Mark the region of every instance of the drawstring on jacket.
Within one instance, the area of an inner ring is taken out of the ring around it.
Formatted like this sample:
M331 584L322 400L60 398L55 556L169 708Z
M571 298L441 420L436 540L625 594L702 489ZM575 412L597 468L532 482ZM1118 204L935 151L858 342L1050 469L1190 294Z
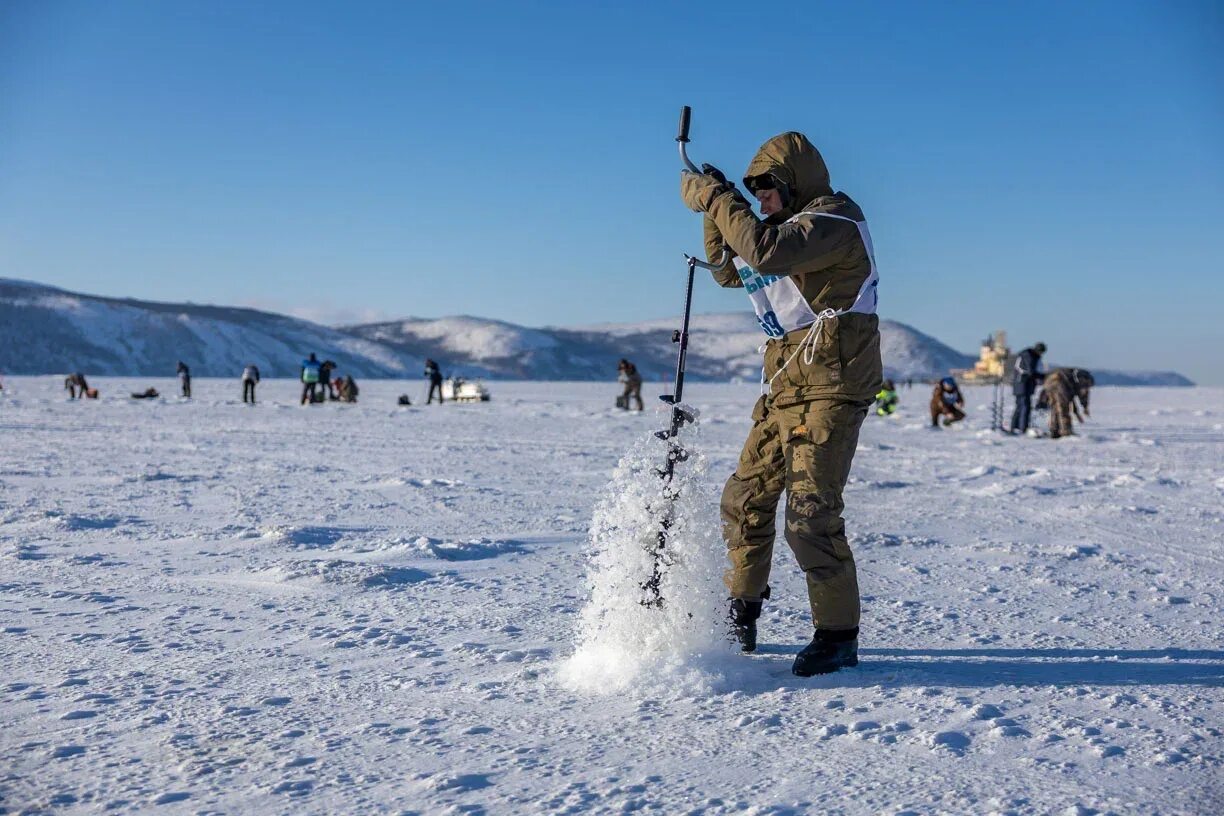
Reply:
M762 393L769 394L773 381L802 353L804 366L811 366L814 361L820 332L824 321L838 316L843 313L830 308L826 308L817 314L815 320L794 352L766 382L763 367L762 372ZM767 343L757 350L762 353L767 349Z

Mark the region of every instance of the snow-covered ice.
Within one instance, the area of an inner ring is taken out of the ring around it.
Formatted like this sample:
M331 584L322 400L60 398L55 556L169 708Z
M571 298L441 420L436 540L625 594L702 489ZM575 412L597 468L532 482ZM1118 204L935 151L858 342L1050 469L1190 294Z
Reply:
M967 426L936 432L925 427L926 390L902 390L902 415L867 419L846 500L865 603L860 668L809 680L790 675L792 654L809 636L803 581L782 541L756 656L729 654L697 627L681 630L669 660L644 660L620 626L603 642L591 616L612 583L598 560L634 478L621 461L666 420L662 410L638 416L611 409L615 384L495 383L490 404L396 407L399 392L422 398L421 383L363 382L361 404L298 407L295 382L264 381L258 407L243 406L238 381L195 380L195 401L127 399L150 384L171 395L173 381L98 378L102 400L68 403L57 377L6 379L0 419L0 813L593 813L647 811L671 814L1218 813L1224 793L1224 409L1221 389L1096 389L1092 419L1069 441L990 435L985 391L970 389ZM687 610L718 597L717 494L748 427L753 386L693 385L705 473L692 476ZM574 682L575 656L594 641L639 669L603 683Z

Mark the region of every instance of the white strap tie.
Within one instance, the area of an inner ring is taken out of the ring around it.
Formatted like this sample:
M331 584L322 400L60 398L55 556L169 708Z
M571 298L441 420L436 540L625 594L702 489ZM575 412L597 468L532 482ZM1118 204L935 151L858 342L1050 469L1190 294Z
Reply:
M762 394L770 393L773 381L802 353L804 366L811 366L815 359L816 350L822 325L825 320L837 317L843 313L830 308L826 308L817 314L815 320L811 325L796 350L767 382L764 376L764 367L762 371ZM767 346L762 346L762 353Z

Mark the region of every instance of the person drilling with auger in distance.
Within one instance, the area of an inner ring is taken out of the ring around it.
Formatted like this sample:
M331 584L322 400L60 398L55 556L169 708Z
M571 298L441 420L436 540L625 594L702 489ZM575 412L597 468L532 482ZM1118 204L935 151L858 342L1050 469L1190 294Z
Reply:
M833 191L825 163L815 146L800 132L787 132L766 141L749 164L743 184L760 202L762 221L739 192L714 166L703 165L701 174L682 170L681 197L691 210L703 213L707 258L716 265L726 246L732 258L712 273L717 284L746 289L765 335L764 392L752 411L753 422L734 474L726 482L720 506L730 565L724 577L731 595L730 623L743 651L755 651L761 606L767 598L778 501L786 491L785 538L805 576L815 632L811 641L797 656L791 671L804 677L856 666L860 603L855 563L845 533L843 496L862 423L883 380L877 302L877 276L870 234L861 208L844 193Z

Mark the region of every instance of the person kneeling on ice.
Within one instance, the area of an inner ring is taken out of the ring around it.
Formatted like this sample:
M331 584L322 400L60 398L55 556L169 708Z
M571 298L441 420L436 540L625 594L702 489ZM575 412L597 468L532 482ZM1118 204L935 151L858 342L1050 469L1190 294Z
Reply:
M896 391L895 385L892 380L885 380L879 392L875 395L876 405L876 413L880 416L891 416L895 414L899 404L899 397Z
M764 360L767 393L759 398L752 412L753 422L736 470L722 491L721 510L731 566L725 575L731 598L731 624L744 652L754 651L763 601L768 597L777 505L786 490L785 537L805 575L816 634L796 658L791 671L805 677L856 665L860 603L855 563L845 534L843 494L863 422L882 380L876 270L869 231L862 211L846 194L833 192L822 156L803 134L788 131L765 142L751 162L743 182L759 201L764 221L757 218L747 202L716 168L706 165L702 173L682 172L681 196L690 209L703 213L708 260L717 265L726 244L731 260L712 273L720 286L745 288L768 340Z
M933 428L940 428L939 421L943 416L943 426L947 427L966 418L963 410L964 402L964 397L954 377L949 376L942 379L934 388L930 403L931 423Z
M337 378L336 383L336 388L339 400L348 403L356 403L359 392L359 388L351 375L347 375L343 378Z

